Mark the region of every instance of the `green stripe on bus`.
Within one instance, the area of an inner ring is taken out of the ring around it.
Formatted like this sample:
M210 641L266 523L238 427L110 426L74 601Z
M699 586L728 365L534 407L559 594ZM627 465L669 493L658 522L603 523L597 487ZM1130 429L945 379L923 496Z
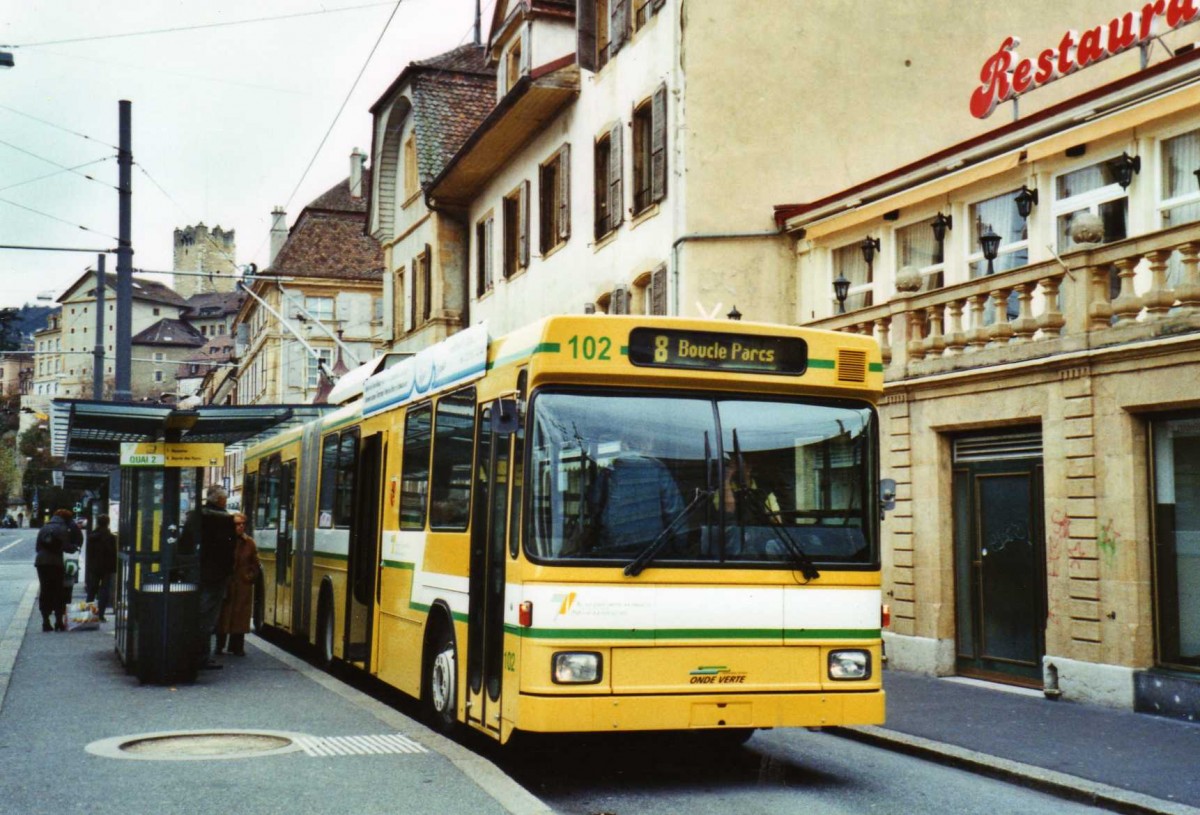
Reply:
M382 562L384 567L410 571L415 571L415 564L410 562L401 562L386 560L385 558Z
M815 639L881 639L881 629L785 629L784 634L784 639L802 639L806 640Z
M869 364L869 370L872 372L883 372L884 368L883 363L876 363L874 362Z
M834 360L810 358L807 363L808 368L821 369L826 369L833 370L836 366Z
M509 364L517 360L527 358L535 354L544 353L559 353L561 349L561 344L553 342L541 342L529 349L520 351L498 358L487 365L487 369L491 370L497 367Z

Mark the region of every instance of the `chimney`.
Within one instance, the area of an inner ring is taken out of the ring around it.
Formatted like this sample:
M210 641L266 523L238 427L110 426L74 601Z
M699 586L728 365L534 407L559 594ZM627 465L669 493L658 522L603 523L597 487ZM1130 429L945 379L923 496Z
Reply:
M270 242L268 266L273 265L278 254L288 237L288 233L285 210L281 206L277 206L272 211L272 224L270 232Z
M363 194L362 187L363 166L366 158L365 154L361 153L358 148L355 147L350 157L349 191L352 198L361 198Z

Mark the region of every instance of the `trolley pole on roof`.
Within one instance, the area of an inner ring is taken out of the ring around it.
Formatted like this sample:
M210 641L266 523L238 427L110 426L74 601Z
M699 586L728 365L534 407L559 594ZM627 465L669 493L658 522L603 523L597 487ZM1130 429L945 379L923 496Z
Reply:
M131 225L131 101L119 100L119 144L118 157L119 179L119 226L117 254L117 287L115 337L115 383L114 402L132 402L131 381L132 266Z

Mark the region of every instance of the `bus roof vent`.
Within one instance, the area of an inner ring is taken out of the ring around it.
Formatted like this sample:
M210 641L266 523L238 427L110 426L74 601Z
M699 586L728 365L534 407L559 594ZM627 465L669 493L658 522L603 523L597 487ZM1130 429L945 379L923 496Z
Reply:
M867 356L865 351L853 349L838 348L836 366L838 381L847 382L865 382L867 370Z

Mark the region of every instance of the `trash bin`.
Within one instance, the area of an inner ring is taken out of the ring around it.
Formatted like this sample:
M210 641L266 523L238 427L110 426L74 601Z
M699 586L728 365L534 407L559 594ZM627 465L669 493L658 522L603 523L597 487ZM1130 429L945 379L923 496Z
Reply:
M141 683L168 684L193 681L197 675L199 649L197 620L199 603L199 587L196 583L158 580L146 580L140 588L132 591L136 624L136 675Z

